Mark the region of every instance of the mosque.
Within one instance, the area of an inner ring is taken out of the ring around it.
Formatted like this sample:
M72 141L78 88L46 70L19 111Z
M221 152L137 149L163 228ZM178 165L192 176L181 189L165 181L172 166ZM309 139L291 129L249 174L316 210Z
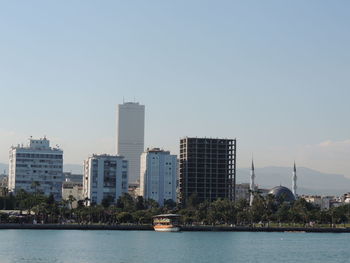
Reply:
M294 161L293 173L292 178L292 191L288 188L284 186L277 186L271 189L268 193L274 195L277 200L282 199L287 202L292 202L296 200L297 198L297 184L296 165ZM250 206L252 205L254 197L254 192L256 191L255 178L255 172L254 163L252 159L251 173L250 180Z

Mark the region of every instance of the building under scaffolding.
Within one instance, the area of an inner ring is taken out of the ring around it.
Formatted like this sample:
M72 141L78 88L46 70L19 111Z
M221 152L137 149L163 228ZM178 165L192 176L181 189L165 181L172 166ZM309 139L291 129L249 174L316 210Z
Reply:
M210 202L219 198L227 198L234 201L235 197L236 169L236 139L224 139L202 138L191 138L187 137L180 140L180 202L185 205L189 197L196 196L199 202L202 202L206 200Z

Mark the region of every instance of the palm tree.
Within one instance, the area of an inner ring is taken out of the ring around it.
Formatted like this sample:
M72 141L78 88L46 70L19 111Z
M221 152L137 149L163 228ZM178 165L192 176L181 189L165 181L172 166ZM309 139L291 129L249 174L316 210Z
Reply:
M76 201L76 199L73 195L69 195L68 200L68 201L70 208L70 219L72 219L72 212L73 206L72 206L74 201Z
M40 185L41 184L37 181L32 181L31 186L31 188L34 188L34 193L37 194L38 192L38 188Z
M4 187L3 189L3 193L4 199L3 197L4 204L3 205L3 209L6 210L6 202L7 196L9 191L7 187Z

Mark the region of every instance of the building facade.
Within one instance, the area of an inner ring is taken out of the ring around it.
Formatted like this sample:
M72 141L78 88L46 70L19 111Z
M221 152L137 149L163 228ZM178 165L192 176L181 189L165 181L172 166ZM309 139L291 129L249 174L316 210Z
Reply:
M9 174L8 185L9 191L15 193L21 189L31 193L38 192L48 195L52 194L56 200L60 200L62 196L63 168L63 151L57 147L57 148L50 147L50 141L45 138L36 140L31 138L27 146L23 146L11 147L9 155Z
M116 149L117 155L124 156L129 163L129 183L134 183L139 180L140 170L140 157L144 149L144 134L145 106L138 103L129 102L118 105L117 110L117 126L116 145Z
M128 161L121 156L117 156L102 154L104 155L94 155L88 158L84 163L83 197L87 200L88 205L95 204L101 204L104 198L110 198L116 201L123 193L127 193L128 189Z
M177 155L171 155L169 151L164 151L157 148L152 149L147 149L141 156L140 188L140 194L145 200L152 199L158 202L162 207L165 200L172 200L176 203L176 192L177 170Z
M83 200L84 200L83 193L83 174L74 174L70 172L65 172L63 173L64 181L62 185L62 199L64 200L68 200L72 199L69 197L73 197L75 200L72 204L73 209L74 208L78 207L77 206L78 201Z
M227 198L235 201L236 163L236 140L234 139L191 138L187 137L180 140L180 178L179 182L180 192L180 201L182 204L186 204L186 202L191 195L195 195L201 203L206 200L210 202L219 198Z
M239 184L236 184L235 188L236 200L238 201L242 199L243 199L249 202L251 199L251 195L250 184L248 183L243 183Z
M328 210L331 206L332 201L336 199L335 198L334 196L328 196L310 195L303 195L300 197L306 200L304 201L306 201L321 208L321 210Z
M62 199L65 200L70 200L72 196L74 200L72 204L72 208L76 208L77 206L78 201L83 200L84 200L83 193L83 184L82 182L66 181L62 183Z

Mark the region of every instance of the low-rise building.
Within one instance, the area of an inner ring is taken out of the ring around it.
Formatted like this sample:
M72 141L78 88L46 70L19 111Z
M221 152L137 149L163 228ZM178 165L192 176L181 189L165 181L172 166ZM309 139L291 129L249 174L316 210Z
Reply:
M303 195L300 197L304 199L308 202L319 207L323 210L326 210L330 208L333 200L334 200L334 197L332 196L328 196L310 195Z
M239 184L236 184L235 188L237 189L235 190L236 196L236 201L238 201L242 199L247 200L249 203L250 197L250 187L249 183L243 183Z
M72 208L76 208L77 206L77 202L81 200L84 200L83 193L83 183L81 182L77 182L67 181L62 183L62 199L65 200L71 200L71 197L73 197L73 204Z

